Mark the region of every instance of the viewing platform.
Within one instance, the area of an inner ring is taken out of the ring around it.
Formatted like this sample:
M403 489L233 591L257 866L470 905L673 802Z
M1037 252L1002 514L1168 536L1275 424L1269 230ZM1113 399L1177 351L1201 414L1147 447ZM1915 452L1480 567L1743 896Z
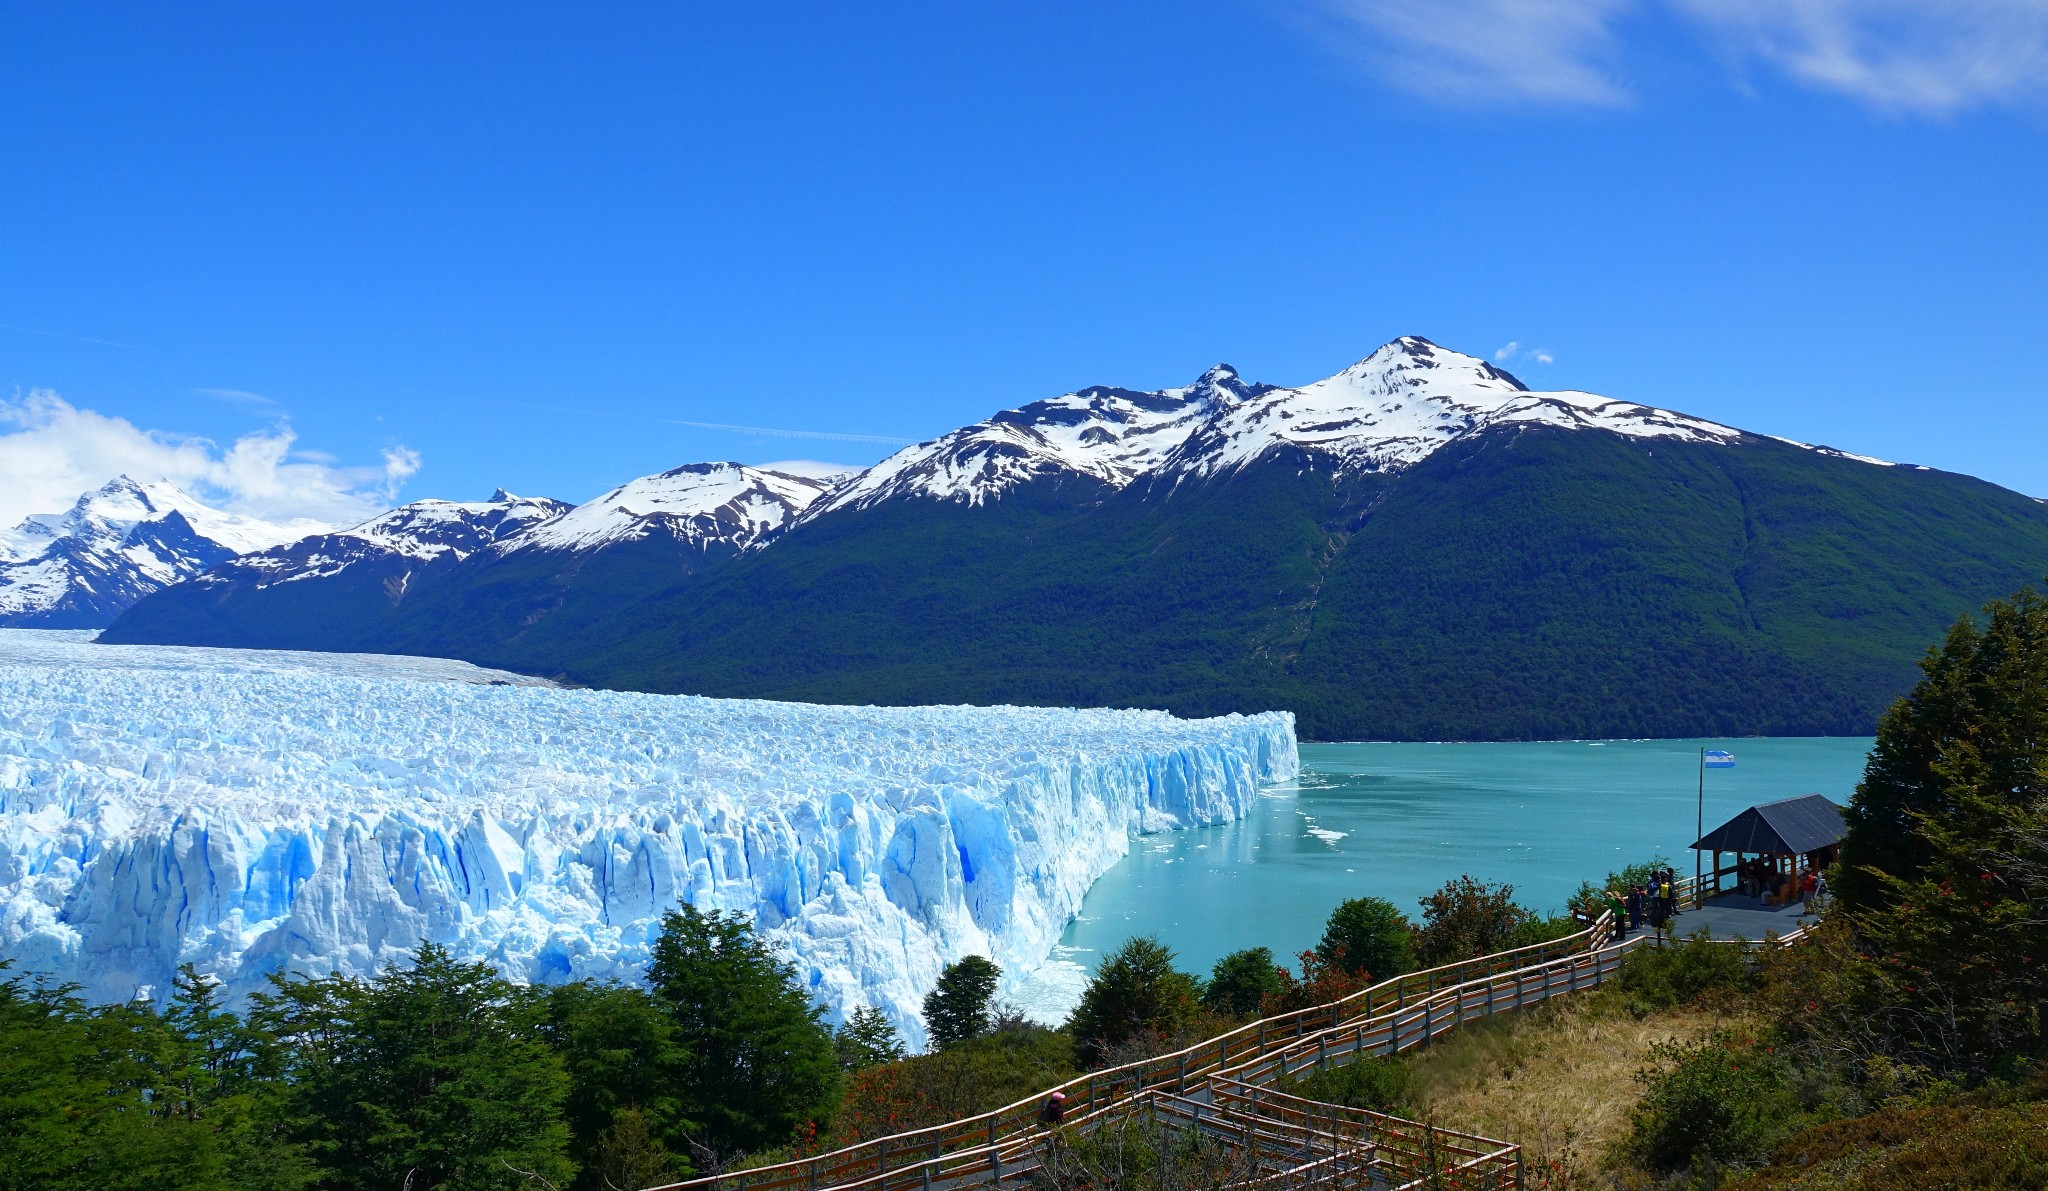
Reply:
M1726 892L1708 899L1703 905L1688 908L1666 924L1666 938L1685 939L1707 930L1716 939L1741 939L1760 942L1771 936L1782 938L1803 927L1817 923L1821 916L1804 912L1803 903L1797 900L1784 904L1768 904L1760 898L1735 892ZM1656 933L1646 924L1634 930L1625 932L1618 938L1629 939Z

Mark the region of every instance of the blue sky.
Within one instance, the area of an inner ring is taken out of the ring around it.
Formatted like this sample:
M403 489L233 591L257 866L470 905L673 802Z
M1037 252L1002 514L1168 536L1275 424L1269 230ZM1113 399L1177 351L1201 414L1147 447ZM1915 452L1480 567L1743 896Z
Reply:
M2048 11L2027 0L1362 0L1065 4L517 5L11 7L0 21L0 143L10 182L0 193L1 517L57 505L106 473L155 467L248 511L347 518L391 499L482 496L495 486L581 501L626 478L696 460L809 458L861 463L1005 407L1093 383L1182 384L1219 359L1277 384L1324 377L1404 332L1506 362L1535 387L1586 389L1854 451L1930 464L2048 496L2048 387L2039 368L2048 324Z

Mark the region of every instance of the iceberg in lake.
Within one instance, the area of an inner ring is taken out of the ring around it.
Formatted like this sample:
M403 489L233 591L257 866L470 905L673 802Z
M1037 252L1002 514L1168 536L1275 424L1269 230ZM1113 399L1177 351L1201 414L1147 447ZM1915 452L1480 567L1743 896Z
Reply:
M1019 981L1044 960L1092 882L1126 852L1132 834L1229 821L1248 811L1261 786L1294 777L1298 766L1291 714L1187 720L1152 711L947 707L840 707L491 684L491 672L392 659L390 674L359 657L245 664L235 651L98 646L52 634L6 633L0 639L0 960L78 984L101 1000L163 991L180 961L220 977L237 996L261 989L270 972L372 972L428 938L527 981L640 976L661 915L679 902L745 913L789 955L832 1016L877 1004L917 1039L916 1007L944 964L970 952L990 955Z

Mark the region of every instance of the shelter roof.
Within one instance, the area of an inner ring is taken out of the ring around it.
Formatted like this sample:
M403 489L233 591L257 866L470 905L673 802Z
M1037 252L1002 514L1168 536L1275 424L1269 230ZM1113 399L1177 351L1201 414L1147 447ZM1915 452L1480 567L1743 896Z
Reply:
M1805 853L1842 841L1846 831L1842 808L1819 794L1811 794L1750 807L1694 843L1693 850L1786 854Z

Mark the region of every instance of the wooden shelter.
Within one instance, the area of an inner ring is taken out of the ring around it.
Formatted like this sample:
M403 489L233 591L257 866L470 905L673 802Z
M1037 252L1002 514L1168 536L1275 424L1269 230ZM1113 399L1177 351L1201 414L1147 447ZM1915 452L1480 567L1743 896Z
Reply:
M1749 881L1766 902L1782 902L1794 896L1801 876L1832 864L1846 831L1842 808L1819 794L1812 794L1753 806L1701 838L1691 847L1697 852L1713 852L1712 885L1703 895L1713 896L1723 892L1722 881L1726 875ZM1734 853L1736 863L1724 869L1723 854Z

